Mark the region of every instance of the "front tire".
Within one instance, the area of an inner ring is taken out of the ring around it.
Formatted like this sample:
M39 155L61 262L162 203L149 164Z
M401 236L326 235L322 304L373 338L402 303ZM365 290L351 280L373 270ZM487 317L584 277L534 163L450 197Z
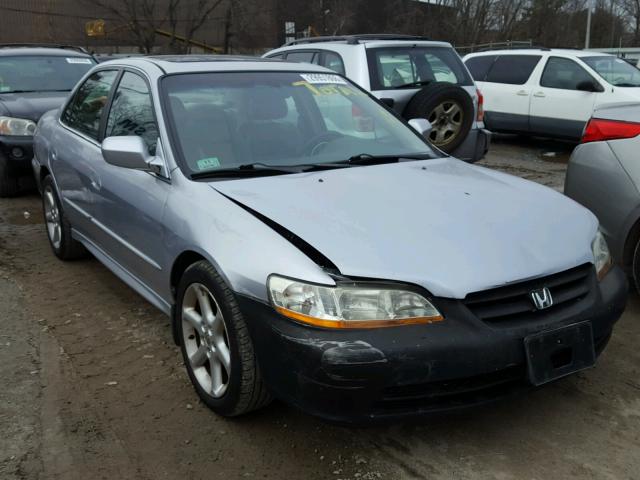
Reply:
M72 237L71 226L65 216L51 176L47 174L42 183L42 197L44 217L47 234L50 245L55 255L62 260L72 260L85 257L87 253L83 245Z
M267 405L271 399L259 371L250 335L233 293L215 269L205 260L192 265L185 271L178 288L176 315L178 338L189 378L201 400L211 409L220 415L229 417L238 416Z

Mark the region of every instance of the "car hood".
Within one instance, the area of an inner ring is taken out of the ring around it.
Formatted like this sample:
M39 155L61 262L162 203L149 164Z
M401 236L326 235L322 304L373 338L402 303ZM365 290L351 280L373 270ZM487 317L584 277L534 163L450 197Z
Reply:
M562 271L592 261L591 243L597 229L597 221L594 215L573 201L550 189L515 177L447 158L260 178L211 182L212 188L294 233L330 259L345 276L401 281L423 286L435 296L463 298L469 293Z
M44 113L50 110L60 107L68 96L69 92L29 92L27 93L0 93L0 115L4 115L31 120L37 122Z

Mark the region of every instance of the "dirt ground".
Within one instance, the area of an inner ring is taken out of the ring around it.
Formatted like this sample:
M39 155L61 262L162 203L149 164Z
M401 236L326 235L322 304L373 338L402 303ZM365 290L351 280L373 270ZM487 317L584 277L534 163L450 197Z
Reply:
M222 420L199 403L185 373L178 349L173 344L166 319L94 259L62 264L49 252L38 195L0 201L0 479L193 479L216 478L329 479L640 479L640 351L636 345L640 334L640 303L634 295L597 367L518 398L461 414L443 416L420 422L364 428L348 428L324 423L276 401L266 409L239 420ZM484 164L561 189L570 145L509 137L497 140Z

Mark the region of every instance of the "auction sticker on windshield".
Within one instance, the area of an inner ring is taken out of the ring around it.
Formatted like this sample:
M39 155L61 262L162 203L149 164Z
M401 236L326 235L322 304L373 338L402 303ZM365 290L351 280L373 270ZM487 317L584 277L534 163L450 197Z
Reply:
M85 58L66 58L67 63L74 64L87 64L91 65L92 63L91 59Z
M302 74L300 75L308 84L342 84L346 85L346 82L340 76L332 74Z

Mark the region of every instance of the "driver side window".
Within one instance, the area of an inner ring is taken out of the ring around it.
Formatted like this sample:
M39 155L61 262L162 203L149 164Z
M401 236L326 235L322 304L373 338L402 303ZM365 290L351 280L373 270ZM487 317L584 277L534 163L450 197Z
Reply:
M139 136L143 138L151 155L155 155L156 144L158 136L158 128L154 115L153 106L148 86L144 79L136 74L126 71L123 75L115 93L111 109L108 116L105 137L116 136Z

